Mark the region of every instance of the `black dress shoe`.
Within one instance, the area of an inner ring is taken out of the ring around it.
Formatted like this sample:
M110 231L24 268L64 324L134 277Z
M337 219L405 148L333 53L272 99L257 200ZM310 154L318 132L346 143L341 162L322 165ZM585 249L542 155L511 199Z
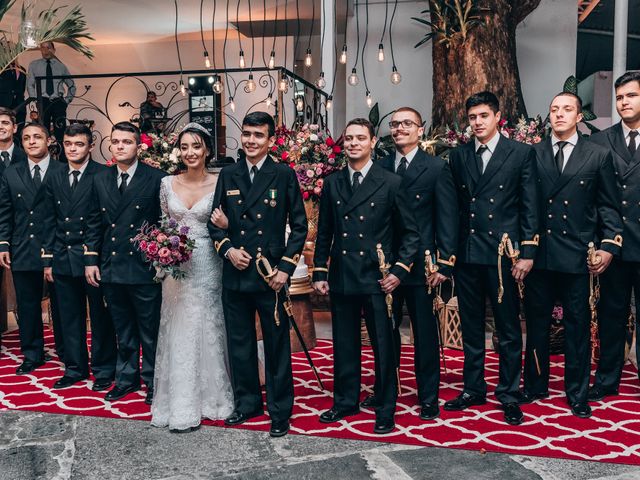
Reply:
M530 404L537 400L544 399L549 397L549 392L537 393L530 393L523 391L516 394L517 403L520 405L525 404Z
M96 379L93 384L92 389L92 390L97 392L106 390L107 389L111 387L113 383L113 380L109 379Z
M290 425L288 419L283 421L273 421L271 425L270 432L270 436L275 438L285 436L289 431Z
M263 414L263 411L258 411L247 414L239 411L234 411L231 415L224 420L225 425L230 426L240 425L241 424L252 418L257 417Z
M468 393L464 392L455 398L449 401L445 402L444 409L448 411L459 411L464 410L472 406L477 405L481 405L486 403L486 397L477 395L472 395Z
M608 390L596 385L590 387L588 393L588 401L593 402L598 402L602 400L607 396L617 395L619 393L615 390Z
M356 415L360 412L359 408L355 408L350 410L346 410L340 411L334 407L329 410L324 412L320 415L319 420L322 423L332 423L337 422L341 420L345 417Z
M88 377L70 377L65 375L57 381L55 383L53 386L54 389L63 389L69 387L86 379Z
M592 413L590 406L586 403L575 402L570 405L572 414L580 418L587 418L591 417Z
M16 369L16 375L22 375L31 373L33 371L43 365L44 365L44 362L33 362L26 360Z
M423 403L421 406L420 415L420 419L425 420L431 420L437 418L440 414L439 407L437 403Z
M153 388L149 388L148 387L147 392L145 399L145 404L150 405L152 405L154 394L154 390Z
M386 434L392 432L395 428L395 424L393 418L376 418L375 425L373 430L375 434Z
M373 395L369 395L361 402L360 403L360 407L363 408L375 409L380 407L380 405L377 401L375 396Z
M512 425L519 425L523 423L524 417L522 412L517 402L511 402L509 403L503 404L504 413L504 417L507 424Z
M128 387L123 388L116 385L116 386L105 395L105 400L110 401L115 401L123 398L129 394L137 391L140 389L140 385L132 385Z

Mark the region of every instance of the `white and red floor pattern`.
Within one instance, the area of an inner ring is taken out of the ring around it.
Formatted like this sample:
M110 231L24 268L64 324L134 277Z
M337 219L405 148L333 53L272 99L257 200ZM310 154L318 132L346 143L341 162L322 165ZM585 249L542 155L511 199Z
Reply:
M375 417L372 411L364 410L358 415L334 424L323 424L318 421L319 413L331 407L333 362L331 341L320 339L312 355L327 391L321 391L302 352L293 355L295 402L290 433L350 439L371 440L413 445L445 447L560 458L634 464L640 465L640 388L636 368L625 366L619 395L593 405L593 416L589 419L578 419L570 413L563 392L563 356L552 357L552 373L549 399L524 406L525 423L515 427L504 424L502 411L492 394L498 375L497 354L486 352L486 375L490 392L487 404L460 412L442 412L438 419L424 422L419 419L413 364L413 346L403 345L401 375L402 393L398 400L395 432L381 436L372 434ZM52 385L63 373L63 366L53 355L51 331L46 331L47 350L54 358L30 375L16 376L15 371L21 360L17 331L4 335L0 369L0 410L28 410L52 413L143 420L150 420L149 407L144 404L144 390L112 403L104 401L104 393L92 392L90 380L67 389L53 390ZM442 375L440 396L441 402L453 398L462 390L463 352L445 349L448 373ZM363 395L372 388L374 369L371 348L363 348ZM270 424L268 416L264 415L251 420L238 428L267 431ZM207 425L223 426L222 422L205 421Z

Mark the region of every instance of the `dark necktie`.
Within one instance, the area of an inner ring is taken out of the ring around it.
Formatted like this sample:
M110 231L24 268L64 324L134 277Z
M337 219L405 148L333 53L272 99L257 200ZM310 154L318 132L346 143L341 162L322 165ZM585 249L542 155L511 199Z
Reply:
M46 81L45 88L46 92L49 97L52 97L54 92L54 88L53 75L51 61L52 60L48 59L46 61L47 64L46 69Z
M80 175L80 171L76 170L74 170L71 172L73 176L73 180L71 186L72 193L76 188L77 186L79 181L78 178Z
M250 177L251 183L253 183L258 172L258 169L256 165L255 165L251 167L251 173Z
M42 181L40 171L41 170L39 165L35 165L33 168L34 171L33 176L33 182L37 190L38 189L39 189L41 185Z
M360 178L362 177L362 173L357 171L353 173L352 184L352 192L355 193L359 186L360 186L361 182Z
M636 137L640 134L635 130L631 130L629 134L629 140L628 149L632 159L635 155L637 150L636 139Z
M127 187L127 179L129 178L129 174L125 173L122 173L121 176L121 182L119 188L120 193L123 195Z
M402 157L400 161L400 163L396 171L397 174L403 177L406 173L408 165L408 161L407 161L406 157Z
M5 166L8 167L10 163L10 156L8 152L6 151L4 151L0 153L0 155Z
M564 158L564 147L569 143L565 141L560 141L556 143L558 150L555 156L555 160L557 168L559 174L562 174L565 159Z
M484 168L483 153L489 149L486 145L482 145L477 149L476 156L476 163L479 176L481 176L484 172Z

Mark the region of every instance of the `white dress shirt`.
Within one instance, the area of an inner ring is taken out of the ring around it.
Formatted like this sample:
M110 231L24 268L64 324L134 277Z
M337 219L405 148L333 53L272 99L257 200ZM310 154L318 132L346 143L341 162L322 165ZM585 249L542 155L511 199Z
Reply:
M359 172L362 174L362 178L360 180L360 185L364 180L364 179L369 171L373 164L373 162L370 158L369 160ZM349 163L348 166L348 170L349 174L350 184L353 184L353 179L354 173L358 171L358 170L353 169Z
M484 173L489 162L492 156L496 149L501 136L502 135L498 132L485 144L480 143L476 138L475 141L475 153L483 145L487 147L481 154L483 165L482 173Z
M254 179L254 175L252 171L252 166L253 168L254 164L249 161L249 160L245 159L246 164L249 172L249 176L252 183ZM259 172L265 162L268 155L267 155L256 164L255 165L257 167L258 172Z
M623 122L621 122L625 143L629 148L630 140L630 134L632 130ZM635 140L636 146L636 150L640 150L640 129L635 129L635 131L639 133L636 135Z
M15 148L15 143L12 143L10 147L6 150L0 150L0 153L6 151L9 155L9 159L11 159L13 154L13 152Z
M566 166L572 152L579 139L578 133L577 132L568 139L564 141L568 143L563 147L564 162L561 171L562 172ZM559 149L557 144L560 140L552 133L552 144L554 159Z
M75 171L79 171L81 173L77 176L78 182L79 182L83 174L86 169L89 162L88 159L79 169L70 168L68 174L69 180L69 184L72 185L74 180L74 177L72 173Z
M118 171L117 184L118 188L119 188L122 182L122 174L125 173L129 175L127 179L127 186L130 184L133 177L137 169L138 162L136 159L129 168L125 171L121 169L119 165L117 167Z
M32 161L31 159L28 159L29 169L31 177L33 178L35 171L34 166L38 165L40 169L40 174L41 180L44 178L50 162L50 156L44 157L44 159L37 163Z
M402 155L400 152L396 151L394 172L398 172L397 171L401 163L401 159L404 157L407 161L407 169L415 156L417 152L419 147L417 145L416 147L405 155Z

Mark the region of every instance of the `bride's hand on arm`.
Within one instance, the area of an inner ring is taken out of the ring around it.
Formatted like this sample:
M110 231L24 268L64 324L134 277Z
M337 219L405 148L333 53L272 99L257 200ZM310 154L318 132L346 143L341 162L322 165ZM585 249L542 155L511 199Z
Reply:
M211 217L211 221L215 226L224 230L228 229L229 223L227 217L220 207L218 207L213 210Z

